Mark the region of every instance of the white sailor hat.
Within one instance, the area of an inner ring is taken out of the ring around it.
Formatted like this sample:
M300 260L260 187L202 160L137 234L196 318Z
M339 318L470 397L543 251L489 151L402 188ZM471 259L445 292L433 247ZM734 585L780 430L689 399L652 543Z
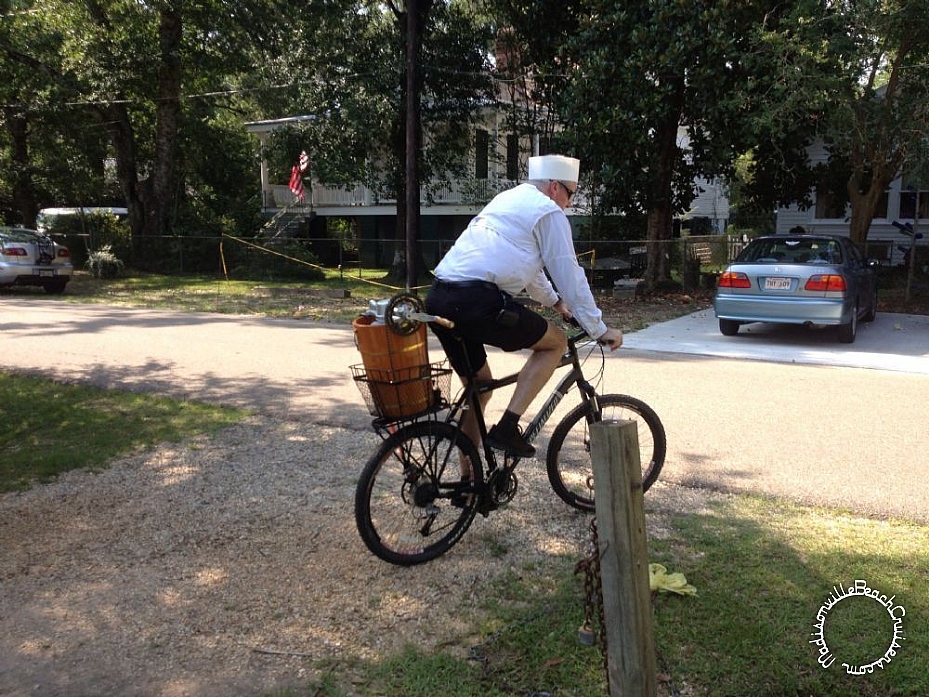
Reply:
M528 180L532 181L543 180L555 180L575 183L579 182L579 173L580 161L574 158L558 155L546 155L542 156L530 157L528 161Z

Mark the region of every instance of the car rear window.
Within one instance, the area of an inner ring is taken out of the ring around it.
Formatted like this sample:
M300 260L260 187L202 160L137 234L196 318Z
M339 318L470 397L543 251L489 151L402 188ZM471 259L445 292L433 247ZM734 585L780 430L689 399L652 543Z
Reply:
M738 256L737 262L824 264L837 264L842 263L842 252L838 243L831 239L802 239L787 237L781 238L765 238L752 241Z
M0 236L5 241L25 243L36 243L37 233L28 229L8 228L0 228Z

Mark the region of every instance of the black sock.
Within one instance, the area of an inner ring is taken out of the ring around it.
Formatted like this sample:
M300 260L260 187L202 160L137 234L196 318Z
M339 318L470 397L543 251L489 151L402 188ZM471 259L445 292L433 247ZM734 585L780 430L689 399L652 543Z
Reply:
M520 416L507 409L499 421L499 428L505 432L515 432L517 429L518 423Z

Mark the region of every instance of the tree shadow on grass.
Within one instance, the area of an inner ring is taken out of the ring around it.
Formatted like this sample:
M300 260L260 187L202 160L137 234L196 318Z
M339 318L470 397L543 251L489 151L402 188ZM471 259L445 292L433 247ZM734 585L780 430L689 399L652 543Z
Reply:
M929 631L911 619L929 611L924 581L929 568L910 552L924 544L927 529L905 523L893 524L749 497L729 497L715 502L713 512L682 515L672 523L677 534L658 545L698 589L697 597L657 596L655 606L656 640L664 670L680 684L686 683L698 694L738 697L749 694L774 696L929 695L929 679L925 672ZM863 676L849 674L843 662L855 667L880 659L894 639L894 621L886 609L869 597L854 596L832 608L825 637L835 660L824 668L815 638L817 615L835 587L851 588L861 578L905 608L904 641L889 665ZM863 539L870 539L866 549L858 542Z

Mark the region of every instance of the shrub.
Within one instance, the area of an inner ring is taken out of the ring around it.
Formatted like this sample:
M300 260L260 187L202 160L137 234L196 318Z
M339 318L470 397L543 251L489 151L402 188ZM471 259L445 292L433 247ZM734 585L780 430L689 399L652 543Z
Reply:
M90 253L87 261L86 266L95 278L114 278L120 276L124 268L124 263L113 253L111 245L107 244L96 251Z

